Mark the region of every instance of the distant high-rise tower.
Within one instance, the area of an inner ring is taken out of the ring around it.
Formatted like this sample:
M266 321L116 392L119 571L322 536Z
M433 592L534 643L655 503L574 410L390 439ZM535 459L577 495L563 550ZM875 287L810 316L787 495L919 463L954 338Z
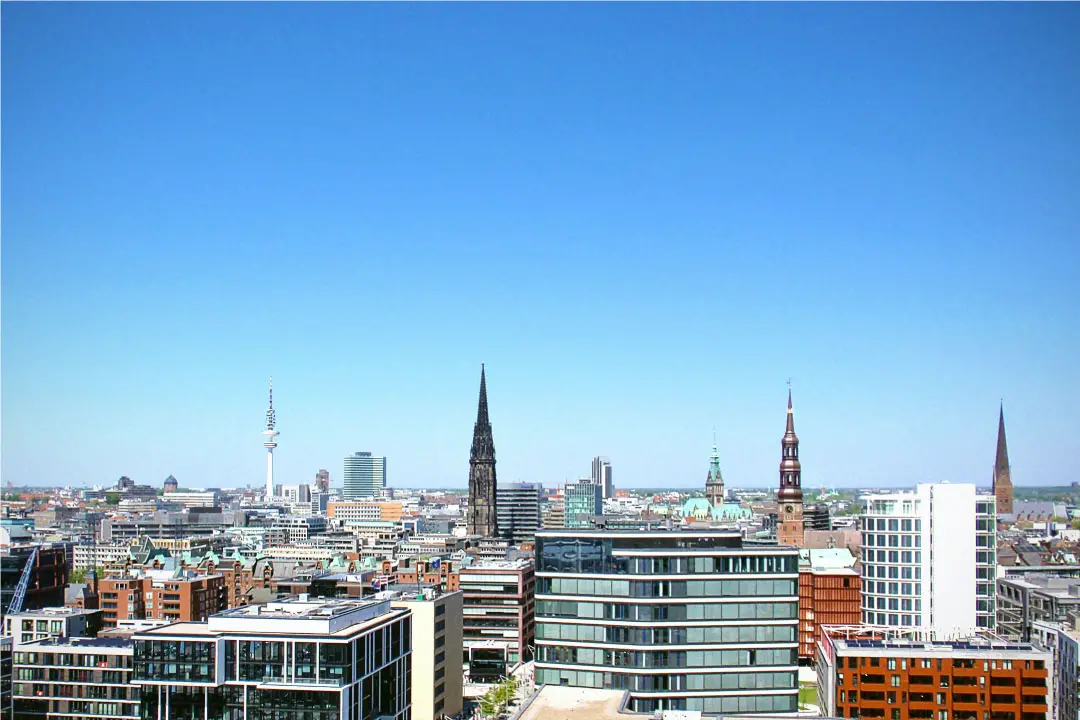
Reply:
M782 460L780 466L780 486L777 497L778 503L778 519L777 540L780 545L802 546L804 539L803 496L801 485L801 465L799 459L799 441L794 429L791 393L789 388L786 429L782 441Z
M482 365L477 417L475 424L470 456L469 497L467 528L468 534L494 538L498 533L496 493L496 463L491 424L489 420L486 389L485 369Z
M356 500L381 497L382 492L386 485L386 457L374 457L371 452L357 452L352 455L346 457L344 461L343 484L343 499L348 500Z
M1011 471L1008 456L1002 403L999 409L999 422L997 438L996 455L992 485L994 494L996 498L996 509L999 514L1013 514L1013 485L1011 479Z
M718 451L714 435L714 440L709 470L707 476L705 487L705 492L706 498L714 508L719 508L724 504L725 495L724 482L720 468Z
M330 474L328 470L324 469L320 469L316 474L315 483L317 489L321 492L329 492L330 484Z
M602 487L602 497L605 499L612 498L614 494L612 471L612 466L610 460L606 457L595 457L592 462L591 480Z
M275 429L276 421L272 395L272 376L269 381L269 406L266 414L267 428L261 434L267 438L263 445L268 450L266 489L266 500L269 501L274 495L273 468L273 451L277 446L275 439L280 433Z

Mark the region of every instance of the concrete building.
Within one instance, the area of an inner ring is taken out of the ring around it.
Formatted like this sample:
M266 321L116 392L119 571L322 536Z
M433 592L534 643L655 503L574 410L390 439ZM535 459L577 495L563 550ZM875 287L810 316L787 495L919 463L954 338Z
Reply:
M181 622L135 634L134 684L142 687L142 717L150 719L197 718L213 717L342 720L404 720L410 717L411 691L409 676L413 616L408 609L393 609L389 600L314 599L304 596L233 609L211 616L206 623Z
M94 637L103 626L103 615L101 610L64 607L45 608L8 614L3 617L3 634L12 637L17 645L50 638L77 637Z
M419 592L405 592L389 593L392 608L410 610L412 614L411 702L413 720L439 720L445 716L453 717L461 712L463 703L463 640L462 636L463 596L461 591L445 593L437 589L426 588Z
M888 627L861 626L848 628L827 628L819 648L817 670L819 707L824 716L907 720L1051 720L1050 680L1053 659L1049 650L1027 643L1003 643L988 635L976 635L960 640L942 640L923 630Z
M996 574L995 542L996 522L993 496L978 494L973 484L919 484L915 491L865 496L866 507L862 519L862 623L890 626L934 628L944 634L969 633L977 629L993 629L996 624L995 580Z
M292 544L308 540L318 535L327 533L327 518L319 516L286 516L275 519L270 529L281 533L285 543Z
M603 499L614 498L613 473L612 466L608 457L593 457L591 469L591 481L601 486Z
M149 570L118 577L107 577L99 581L99 601L104 614L103 622L106 627L115 627L120 620L137 619L158 619L182 622L198 622L227 607L229 598L223 575L197 575L191 571L161 571Z
M336 520L340 523L377 521L401 522L403 513L403 507L401 502L377 502L338 501L327 504L327 516Z
M588 479L582 479L572 483L566 483L564 487L564 515L566 527L571 528L588 528L592 526L592 520L603 514L602 488Z
M98 567L104 568L123 562L130 556L131 548L131 543L117 543L76 545L73 549L73 570L84 571Z
M500 533L514 545L532 541L540 524L540 501L541 485L534 483L507 483L497 487L497 525Z
M386 485L386 457L374 457L371 452L357 452L352 455L346 457L344 461L344 479L343 496L344 500L358 500L368 498L379 498Z
M164 493L162 499L166 502L176 504L186 508L212 508L219 505L220 499L218 492L208 491L175 491Z
M798 624L798 550L789 547L744 545L740 532L727 530L566 530L543 530L537 533L536 683L563 684L575 687L629 690L628 711L647 713L673 710L714 714L734 712L793 712L797 709Z
M1032 629L1035 622L1064 622L1070 614L1080 614L1080 578L1059 576L1046 572L1007 575L997 580L997 622L999 634L1018 640L1029 641L1033 639Z
M799 553L799 655L801 663L812 664L816 659L820 627L828 625L857 625L861 622L860 603L861 578L855 570L856 558L848 549L812 549L802 548Z
M1050 649L1054 658L1053 691L1052 696L1053 720L1077 720L1080 716L1080 616L1071 613L1065 622L1033 621L1032 639L1042 646Z
M277 486L276 496L286 503L311 503L311 487L306 484L289 484Z
M506 675L517 663L531 659L530 650L534 643L535 613L535 576L533 563L528 560L508 561L480 561L459 569L458 582L463 594L463 641L470 678L478 682L491 682Z
M13 720L69 720L87 717L104 720L124 720L140 717L140 688L131 684L133 667L133 650L131 641L111 638L67 638L44 639L14 646Z
M329 494L331 481L329 471L325 469L321 469L316 473L315 484L316 488L321 492Z

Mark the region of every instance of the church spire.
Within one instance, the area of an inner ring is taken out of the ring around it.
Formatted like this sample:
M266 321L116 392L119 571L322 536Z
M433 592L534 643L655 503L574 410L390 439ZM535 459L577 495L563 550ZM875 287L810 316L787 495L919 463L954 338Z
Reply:
M489 418L486 385L486 371L482 363L480 387L476 419L470 455L469 492L469 500L467 516L467 526L469 535L477 535L488 538L495 538L498 532L496 510L496 464L492 430Z
M709 469L706 480L705 489L706 498L714 509L720 508L723 504L725 496L724 483L720 467L718 450L714 430L714 435Z
M993 477L993 491L996 498L996 507L998 514L1013 514L1013 486L1011 480L1011 468L1009 462L1003 412L1003 401L999 407L999 418L995 462Z
M780 486L777 494L778 510L778 519L777 538L780 545L802 546L804 538L803 497L801 485L801 464L799 458L799 441L794 428L792 397L789 380L788 402L785 433L782 439L782 459L780 465Z

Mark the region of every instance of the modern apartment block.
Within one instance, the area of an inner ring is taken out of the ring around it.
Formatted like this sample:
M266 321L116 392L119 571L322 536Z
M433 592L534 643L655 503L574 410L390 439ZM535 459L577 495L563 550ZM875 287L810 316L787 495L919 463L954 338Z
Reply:
M588 479L583 479L573 483L566 483L564 487L564 515L566 528L588 528L592 526L593 519L603 514L602 487Z
M73 549L74 560L72 569L84 571L98 567L106 568L118 563L122 564L130 555L132 546L130 542L122 543L76 545Z
M537 532L537 566L536 684L629 690L628 711L650 713L662 710L685 710L706 713L788 713L797 710L798 616L798 549L790 547L744 545L740 532L727 530L570 530Z
M358 500L368 498L379 498L386 485L386 457L374 457L371 452L357 452L352 455L346 457L344 461L343 488L343 499L348 500Z
M157 619L198 622L229 606L229 596L223 574L197 575L191 571L155 571L151 570L123 576L103 578L99 582L99 602L104 614L104 626L116 627L119 620L138 619Z
M509 483L500 485L496 489L497 525L499 532L513 544L518 545L524 542L531 542L534 538L536 530L540 527L540 503L541 485L534 483Z
M411 704L412 720L439 720L446 716L454 716L461 712L463 704L463 652L462 629L463 592L444 593L437 588L425 588L418 593L402 591L392 594L391 603L392 608L404 608L412 611Z
M140 717L140 689L132 684L133 650L131 641L111 638L58 638L39 640L15 646L14 661L14 682L12 688L14 720L69 720L86 717L108 720Z
M1080 578L1059 576L1044 572L1019 575L1007 575L997 580L997 614L998 632L1004 636L1025 641L1032 641L1034 622L1063 622L1071 614L1080 613Z
M865 496L866 507L862 519L862 623L887 626L933 628L943 634L967 633L977 629L993 629L996 624L995 582L996 574L996 520L994 495L977 494L974 484L919 484L915 491Z
M800 549L799 584L799 654L801 662L811 664L816 660L818 639L822 625L855 625L860 623L860 596L861 578L854 568L856 559L847 548L835 549L805 549Z
M532 561L523 559L511 561L480 561L459 569L459 586L464 593L463 608L463 643L471 679L480 682L491 682L507 675L518 662L531 659L530 649L534 642L535 610L535 573Z
M1055 720L1077 720L1080 716L1080 616L1071 613L1066 620L1061 622L1033 621L1032 640L1051 650L1054 662L1052 706Z
M102 611L95 609L80 609L61 606L6 614L3 618L3 634L12 637L16 644L23 644L43 639L69 637L93 637L102 627Z
M408 609L393 609L389 600L312 599L303 595L269 603L231 609L210 617L206 623L176 623L134 634L134 684L142 687L142 717L151 720L172 720L176 718L206 718L296 720L407 720L410 716L411 688L410 684L411 614Z
M1050 680L1053 661L1050 650L1027 643L1009 643L976 634L965 640L932 639L932 633L921 630L862 626L850 628L827 628L820 643L817 671L818 683L818 703L824 716L852 718L879 718L887 720L1049 720L1051 711Z

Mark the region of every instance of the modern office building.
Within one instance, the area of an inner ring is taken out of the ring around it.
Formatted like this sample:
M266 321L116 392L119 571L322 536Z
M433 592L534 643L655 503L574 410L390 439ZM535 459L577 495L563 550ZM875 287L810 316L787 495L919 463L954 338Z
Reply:
M744 545L740 532L725 530L568 530L541 530L537 534L536 684L629 690L628 711L650 713L662 710L687 710L712 715L723 713L788 713L797 710L798 626L798 550L790 547Z
M564 487L564 515L566 528L587 528L592 526L593 519L603 514L602 487L588 479L583 479L573 483L567 483Z
M133 648L129 640L110 638L58 638L38 640L15 646L14 658L13 711L14 720L70 720L82 718L117 720L140 717L140 688L132 684Z
M444 717L452 717L461 712L463 704L463 650L462 627L463 593L459 591L446 593L437 587L408 592L402 591L391 594L391 606L396 609L403 608L412 611L411 702L412 720L440 720Z
M463 642L470 678L477 682L492 682L507 675L518 662L530 660L535 631L535 571L531 560L520 559L511 561L479 561L459 569L458 582L463 594Z
M218 492L212 491L178 491L165 492L162 498L163 502L172 503L185 508L212 508L218 506L220 502L220 496Z
M1023 641L1032 641L1034 623L1039 621L1052 623L1065 621L1069 615L1080 613L1080 578L1059 576L1046 572L1008 575L997 580L997 632L1003 636Z
M63 605L68 576L68 564L69 548L66 543L43 544L31 544L17 543L4 548L0 556L0 612L6 614L21 579L26 573L27 583L20 610Z
M534 483L508 483L497 487L497 523L500 533L514 545L532 541L540 524L540 503L541 485Z
M103 627L101 610L73 608L61 606L6 614L3 618L3 634L12 637L17 644L23 644L43 639L69 637L93 637Z
M311 486L307 484L288 484L277 486L275 496L279 497L284 501L290 503L305 503L311 501Z
M341 523L368 521L383 521L398 522L402 521L403 507L401 502L377 502L337 501L327 504L327 516L336 520Z
M298 543L326 533L327 529L327 518L322 516L283 516L274 520L271 529L278 532L283 539L285 543Z
M601 486L603 499L614 498L614 492L612 466L608 457L593 457L591 468L591 478L593 482Z
M995 580L996 574L996 521L994 496L978 494L973 484L919 484L915 491L868 495L861 525L863 531L862 558L862 616L864 625L933 628L941 634L969 633L977 629L993 629L996 624Z
M357 500L380 497L386 485L386 457L374 457L371 452L358 452L346 457L344 461L344 481L343 496L345 500Z
M880 718L886 720L1051 720L1050 679L1053 660L1050 650L1028 643L1008 643L980 633L961 640L932 639L930 633L917 629L860 626L844 628L827 628L818 648L818 704L824 716L852 718Z
M854 569L857 559L847 548L833 549L805 549L800 549L799 582L799 654L801 663L812 664L816 659L820 627L830 625L856 625L860 623L860 597L861 577Z
M411 615L409 609L393 609L389 600L315 599L302 595L264 604L234 608L210 617L206 623L177 623L134 634L135 651L134 684L142 687L142 717L147 719L206 718L296 720L405 720L410 717L411 689L410 683Z

